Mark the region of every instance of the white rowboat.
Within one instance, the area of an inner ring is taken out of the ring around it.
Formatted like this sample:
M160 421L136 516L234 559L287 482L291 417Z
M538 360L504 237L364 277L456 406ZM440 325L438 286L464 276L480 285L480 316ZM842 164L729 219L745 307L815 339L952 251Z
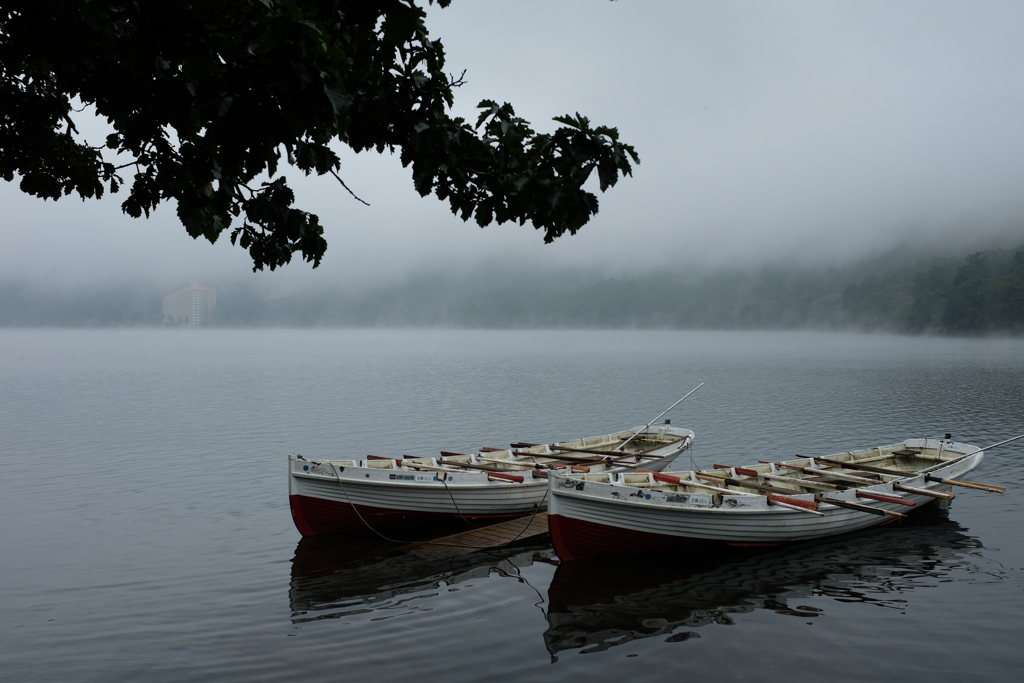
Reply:
M548 474L564 471L582 473L612 473L640 468L660 472L693 443L693 431L659 423L605 435L550 444L514 444L510 449L484 449L474 454L445 453L436 458L385 458L376 456L339 460L308 459L298 454L289 455L290 503L294 523L304 536L347 531L390 528L463 519L497 519L514 517L546 509Z
M555 549L563 560L674 552L702 546L769 546L830 536L900 520L909 511L929 503L948 504L954 484L1000 492L1004 488L959 481L962 476L979 466L984 456L980 448L943 439L909 439L899 444L817 458L800 458L782 463L762 463L746 468L723 467L700 472L560 473L550 476L549 525Z

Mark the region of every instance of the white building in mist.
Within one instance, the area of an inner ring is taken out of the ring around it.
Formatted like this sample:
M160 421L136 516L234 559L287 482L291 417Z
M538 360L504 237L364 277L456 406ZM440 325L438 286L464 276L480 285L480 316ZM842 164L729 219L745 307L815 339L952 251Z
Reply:
M216 289L194 285L164 297L163 298L163 315L165 323L176 323L191 326L207 325L211 321L216 302Z

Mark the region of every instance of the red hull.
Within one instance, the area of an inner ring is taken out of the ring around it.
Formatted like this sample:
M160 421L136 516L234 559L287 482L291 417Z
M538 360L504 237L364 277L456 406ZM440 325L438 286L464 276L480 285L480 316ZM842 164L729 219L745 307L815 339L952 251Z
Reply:
M310 536L343 532L366 531L368 525L375 530L411 526L449 523L462 518L457 515L445 513L437 513L359 506L300 495L290 495L289 500L293 520L297 528L303 536ZM507 515L481 516L466 516L469 520L489 519L501 519L520 516L520 514Z
M696 548L721 548L737 545L753 547L781 545L777 543L731 543L724 541L672 536L623 529L565 517L560 515L549 515L548 524L554 547L561 560L578 560L639 555L651 555L679 553Z
M548 523L553 545L561 560L574 560L681 553L697 548L745 547L749 548L782 546L787 542L740 542L671 536L624 529L566 517L559 515L548 515ZM898 522L897 518L888 518L873 526L885 526Z

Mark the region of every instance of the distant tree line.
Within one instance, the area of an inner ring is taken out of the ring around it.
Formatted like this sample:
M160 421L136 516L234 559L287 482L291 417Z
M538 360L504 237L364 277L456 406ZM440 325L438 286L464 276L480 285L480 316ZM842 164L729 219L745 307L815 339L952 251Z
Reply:
M897 251L844 266L768 266L724 269L697 274L689 270L610 279L588 278L587 274L494 267L470 273L421 274L401 283L358 291L339 286L325 286L277 296L252 285L217 283L218 305L213 325L228 327L314 326L339 327L581 328L698 329L853 329L959 335L1024 332L1024 246L1014 250L994 249L959 257L912 258ZM67 291L44 290L17 282L0 283L0 326L107 326L160 325L160 296L167 293L148 284Z
M953 334L974 334L999 331L1024 332L1024 246L1014 250L998 249L974 253L962 259L948 258L927 259L848 285L843 292L843 306L860 326L912 333L931 332Z

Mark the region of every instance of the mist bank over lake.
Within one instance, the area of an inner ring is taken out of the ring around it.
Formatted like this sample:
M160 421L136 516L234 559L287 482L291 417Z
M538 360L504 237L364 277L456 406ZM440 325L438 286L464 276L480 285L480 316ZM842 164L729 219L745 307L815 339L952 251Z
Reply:
M677 270L656 270L632 277L605 277L581 271L496 265L461 271L425 272L393 284L355 288L332 284L284 290L251 282L203 282L218 289L213 325L223 327L380 327L647 329L832 329L945 334L1024 333L1024 249L1023 245L949 256L911 256L900 249L845 265L772 264L701 271L683 262ZM0 327L59 326L162 326L161 298L174 290L163 284L137 282L77 288L46 287L35 282L0 280ZM643 268L643 253L631 256Z

